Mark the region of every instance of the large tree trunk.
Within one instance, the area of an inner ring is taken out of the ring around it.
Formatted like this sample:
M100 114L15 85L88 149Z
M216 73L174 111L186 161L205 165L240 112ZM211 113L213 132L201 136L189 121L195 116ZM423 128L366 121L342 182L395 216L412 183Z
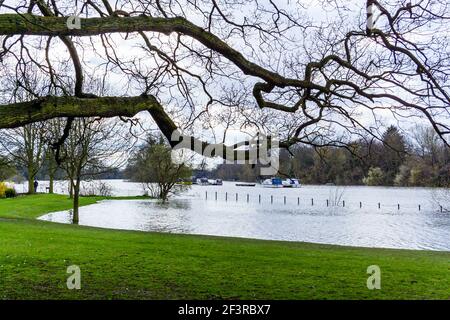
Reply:
M160 106L155 97L151 96L125 97L101 97L93 98L61 97L55 97L49 96L27 102L4 105L0 105L0 128L14 128L39 121L43 121L59 117L90 117L94 116L105 117L113 117L117 116L132 117L138 113L153 108Z
M32 168L28 168L28 194L35 194L36 192L36 191L34 187L34 181L35 177L32 173Z
M79 203L80 183L80 178L77 178L77 180L74 186L73 191L73 218L72 223L75 224L79 224Z
M22 103L16 103L5 105L0 105L0 128L14 128L22 126L26 124L61 117L113 117L118 116L131 117L142 111L148 111L155 122L163 134L169 141L170 145L175 148L187 148L208 157L213 158L219 156L225 159L236 160L243 160L254 159L256 152L247 150L238 150L233 146L227 146L223 144L216 144L212 145L204 141L199 140L191 136L183 135L176 125L155 97L151 96L125 97L106 97L88 98L66 97L55 97L50 96L39 99ZM265 148L271 149L272 145L269 139ZM280 143L279 147L287 147Z
M33 178L29 176L28 179L28 194L35 194L34 185L34 180Z
M49 174L49 194L53 194L54 192L54 177L56 170L55 168L54 157L51 157L49 161L50 161Z
M49 194L53 194L54 192L54 174L52 171L49 176Z
M74 198L74 194L73 181L71 180L69 180L69 198L72 199Z

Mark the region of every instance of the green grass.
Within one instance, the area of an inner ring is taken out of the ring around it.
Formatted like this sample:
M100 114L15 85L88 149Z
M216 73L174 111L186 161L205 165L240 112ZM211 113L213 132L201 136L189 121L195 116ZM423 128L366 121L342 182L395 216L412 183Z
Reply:
M357 248L310 244L198 236L121 231L57 224L33 220L38 216L51 211L68 209L71 203L65 196L35 195L0 201L0 299L249 299L450 299L450 252L437 252ZM82 290L67 290L66 285L67 276L66 269L71 265L78 265L81 269ZM378 265L381 269L381 290L368 290L366 286L367 275L366 270L369 265ZM105 198L83 198L81 204L86 205Z
M36 218L46 213L61 211L71 209L73 201L66 196L54 194L37 194L35 195L23 195L16 198L4 199L0 199L0 218ZM80 197L80 206L90 205L102 200L115 199L119 200L122 199L142 199L149 198L144 196L132 197L102 197L98 196L96 197Z

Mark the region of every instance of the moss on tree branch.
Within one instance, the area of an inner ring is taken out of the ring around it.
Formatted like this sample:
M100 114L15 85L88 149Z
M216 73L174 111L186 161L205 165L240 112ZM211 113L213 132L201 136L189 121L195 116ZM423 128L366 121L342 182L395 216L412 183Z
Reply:
M10 128L19 127L30 123L47 120L58 117L113 117L118 116L131 117L142 111L149 110L159 105L156 99L152 96L145 97L141 96L137 97L104 97L92 98L60 97L49 96L40 99L27 102L4 105L0 105L0 128Z

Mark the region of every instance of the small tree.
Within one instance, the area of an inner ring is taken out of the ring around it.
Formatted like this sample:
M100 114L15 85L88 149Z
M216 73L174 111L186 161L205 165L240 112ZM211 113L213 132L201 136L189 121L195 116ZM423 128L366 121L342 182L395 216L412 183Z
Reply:
M158 142L151 138L146 143L132 158L128 171L133 171L132 180L144 183L146 187L150 192L150 195L163 201L167 202L170 196L178 193L186 189L187 185L176 185L180 179L191 177L192 172L191 168L184 163L177 163L172 162L172 151L170 147L166 145L161 138Z
M405 164L403 164L399 167L399 171L396 176L394 180L394 185L397 186L407 186L409 181L410 175L411 170L409 166Z
M5 130L1 133L0 146L4 151L8 153L11 159L17 167L25 170L28 182L28 194L35 194L34 181L43 163L45 156L45 143L44 134L45 132L43 123L35 123L26 125L20 128Z
M73 195L73 224L79 223L79 200L81 183L82 179L90 178L121 166L124 162L124 156L131 140L128 136L128 132L124 130L120 121L89 118L74 119L71 126L70 133L61 148L61 168L66 172Z
M363 179L364 184L368 185L369 186L376 186L381 185L383 184L384 176L383 171L378 167L371 167L368 172L368 176Z

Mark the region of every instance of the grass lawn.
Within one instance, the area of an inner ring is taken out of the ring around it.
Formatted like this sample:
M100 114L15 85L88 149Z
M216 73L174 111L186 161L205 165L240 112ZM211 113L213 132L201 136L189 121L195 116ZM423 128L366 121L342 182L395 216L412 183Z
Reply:
M37 221L36 217L49 212L70 208L71 202L67 197L58 195L37 195L0 200L0 299L219 299L450 299L450 252L438 252L357 248L310 244L213 237L118 231ZM81 269L82 290L67 290L66 285L67 275L66 270L69 265L78 265ZM378 265L381 269L381 290L368 290L366 286L367 277L366 270L369 265ZM81 205L88 205L105 198L82 198Z

